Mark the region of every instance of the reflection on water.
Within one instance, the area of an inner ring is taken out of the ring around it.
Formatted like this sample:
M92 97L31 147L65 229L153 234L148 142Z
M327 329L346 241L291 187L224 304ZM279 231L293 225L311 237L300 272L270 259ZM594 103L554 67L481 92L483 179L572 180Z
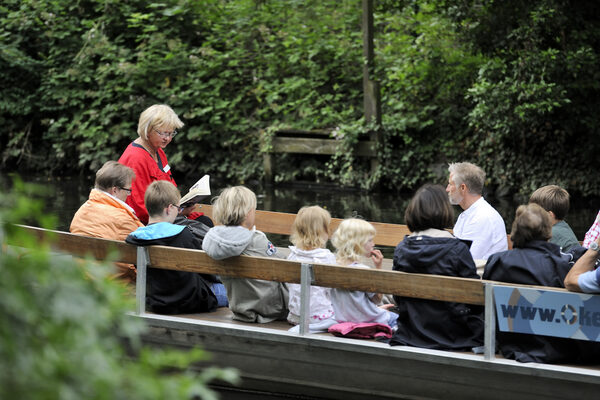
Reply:
M257 195L258 209L295 213L304 205L319 205L329 210L333 217L341 218L360 216L371 221L394 223L404 223L404 211L410 199L410 194L370 193L314 185L265 187L254 185L248 185ZM46 185L51 189L46 201L47 211L58 215L58 230L68 230L72 217L82 203L86 201L93 184L93 178L68 177L62 178L51 178L23 177L24 182L33 182ZM600 206L598 199L572 199L571 210L566 219L573 229L578 239L582 240L585 233L594 220ZM516 207L528 199L514 200L510 198L497 199L485 197L499 211L506 223L509 233ZM217 194L228 183L212 181L211 186L213 194ZM271 239L279 246L289 245L284 237L275 235ZM8 178L0 176L0 188L7 190L10 186ZM185 194L189 188L181 183L179 189ZM457 206L456 215L461 211ZM205 203L211 202L207 197Z

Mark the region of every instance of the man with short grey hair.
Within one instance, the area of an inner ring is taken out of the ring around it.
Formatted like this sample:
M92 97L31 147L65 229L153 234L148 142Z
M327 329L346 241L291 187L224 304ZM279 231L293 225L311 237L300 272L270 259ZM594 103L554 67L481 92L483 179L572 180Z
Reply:
M464 210L459 216L453 231L457 238L473 241L469 250L475 260L485 260L493 253L508 250L508 245L505 224L499 213L483 198L482 193L485 180L485 173L479 166L466 162L449 164L449 182L446 189L451 204L458 205Z

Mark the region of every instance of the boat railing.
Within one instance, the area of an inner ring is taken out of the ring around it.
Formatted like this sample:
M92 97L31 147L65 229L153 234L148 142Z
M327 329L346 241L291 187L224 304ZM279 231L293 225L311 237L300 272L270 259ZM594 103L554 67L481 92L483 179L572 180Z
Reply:
M145 304L147 267L294 283L301 284L301 298L300 335L308 334L309 297L311 285L390 294L405 297L463 303L484 306L485 327L483 353L486 360L493 360L495 355L496 316L500 330L587 340L600 341L600 296L572 293L564 289L535 286L516 285L484 280L349 267L334 265L302 263L269 257L239 256L221 260L214 260L203 251L161 246L138 247L119 241L90 237L26 226L19 226L23 230L36 236L41 241L50 241L54 248L78 257L91 256L99 260L137 264L136 299L136 314L143 317L146 313Z

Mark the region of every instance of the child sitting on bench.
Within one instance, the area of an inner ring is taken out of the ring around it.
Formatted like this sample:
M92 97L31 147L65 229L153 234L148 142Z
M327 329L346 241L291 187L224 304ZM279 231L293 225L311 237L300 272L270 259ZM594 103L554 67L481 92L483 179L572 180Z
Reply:
M176 314L214 311L218 305L226 306L226 296L222 297L220 305L214 292L222 293L223 286L214 275L203 274L154 268L149 267L147 278L149 288L146 298L146 303L151 311L162 314ZM139 246L158 245L195 249L200 249L200 242L192 233L188 227L172 224L178 214L178 206L180 195L178 189L169 181L161 180L151 183L146 190L144 200L146 208L149 214L149 222L147 226L141 227L128 235L125 242Z
M279 257L276 249L263 232L256 230L254 226L257 200L255 194L249 189L243 186L235 186L223 190L219 196L214 200L213 209L213 218L218 225L208 231L203 241L202 247L210 257L219 260L241 255L268 257ZM288 290L285 283L255 279L228 277L223 277L229 301L229 307L234 314L233 318L240 321L249 322L267 323L276 320L285 320L287 316Z
M376 268L381 269L383 260L383 256L380 250L374 249L374 239L376 232L375 228L369 223L360 219L353 218L343 220L333 235L332 242L336 249L336 257L338 264L351 267L370 268L359 262L365 257L371 258ZM382 294L370 293L333 288L330 293L336 321L340 322L371 323L387 324L392 328L396 327L398 314L387 310L393 306L391 304L379 307L377 305L382 299Z
M556 185L548 185L537 189L530 197L529 203L536 203L545 209L549 214L552 225L552 236L548 242L558 244L562 251L566 253L572 249L581 246L571 228L564 219L568 212L570 204L570 195L566 190Z
M286 259L290 260L308 263L337 264L334 254L325 246L329 238L329 225L331 221L330 212L318 206L301 207L292 226L292 231L290 239L294 246L289 246L290 253ZM333 309L330 298L330 288L311 286L310 291L310 306L309 325L328 327L335 322ZM296 325L300 323L300 284L288 284L289 290L289 314L287 318L290 323Z

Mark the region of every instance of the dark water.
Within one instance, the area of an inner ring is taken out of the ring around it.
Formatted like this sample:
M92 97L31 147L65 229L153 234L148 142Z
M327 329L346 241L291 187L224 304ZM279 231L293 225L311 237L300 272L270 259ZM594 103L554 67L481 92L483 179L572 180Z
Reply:
M304 205L319 205L329 210L333 217L341 218L360 216L370 221L393 223L404 223L404 212L412 193L399 194L387 193L369 193L361 191L346 190L329 186L307 185L284 185L266 186L249 184L248 186L256 193L258 201L258 209L295 213ZM49 193L45 198L46 210L58 216L58 229L68 231L72 217L82 203L86 201L93 184L93 177L85 178L78 177L46 178L31 176L24 176L22 181L44 185L49 188ZM574 231L579 240L583 240L584 234L593 222L600 206L600 199L572 198L570 211L566 219ZM527 202L527 199L485 197L498 210L504 219L509 233L517 205ZM216 194L230 183L212 180L211 185L212 194ZM0 189L10 190L10 179L6 176L0 176ZM284 246L289 244L285 237L275 235L271 239L276 245ZM184 195L187 191L188 187L181 182L179 188ZM211 199L207 198L204 202L209 203ZM461 211L457 206L456 215Z

